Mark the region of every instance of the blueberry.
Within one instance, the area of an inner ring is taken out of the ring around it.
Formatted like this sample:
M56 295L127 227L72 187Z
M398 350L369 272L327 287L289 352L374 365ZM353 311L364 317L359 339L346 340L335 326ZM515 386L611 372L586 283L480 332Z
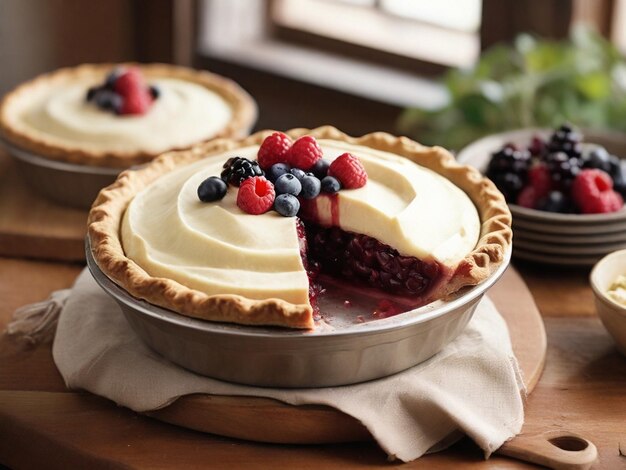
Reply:
M303 170L296 168L292 168L290 171L290 173L296 177L299 181L303 181L302 180L306 174L305 173Z
M607 172L608 172L611 177L614 177L620 173L620 169L621 163L620 158L612 154L609 158L609 167Z
M153 99L157 99L160 97L161 93L161 91L159 87L155 85L151 85L149 88L149 91Z
M330 162L327 160L322 158L317 161L311 169L311 171L316 177L320 179L320 180L326 176L327 176L329 165L330 167Z
M553 212L564 213L569 212L570 208L570 203L563 193L559 191L551 191L546 198L542 199L538 204L537 208L544 211Z
M296 216L300 208L300 202L294 195L290 194L279 194L275 199L274 205L274 209L280 214L286 217L291 217Z
M306 199L312 199L318 196L321 190L321 181L316 177L312 175L307 174L301 181L302 189L300 195L301 196Z
M105 88L109 89L110 90L114 90L116 81L123 72L124 71L120 68L115 68L114 70L109 73L106 77L105 82Z
M280 176L286 173L289 173L291 169L290 165L283 163L276 163L270 167L270 169L266 172L266 176L271 182L275 182Z
M106 89L100 89L95 93L94 97L94 101L97 106L104 110L109 110L116 111L121 108L123 101L122 97L114 92Z
M274 183L276 194L290 194L296 196L301 192L302 186L300 182L293 174L289 173L285 173L276 179L275 183Z
M88 101L92 101L94 98L96 94L101 88L102 87L97 86L93 86L88 89L86 96L86 100Z
M595 147L584 159L584 167L587 168L599 169L608 172L610 169L610 156L606 149L602 147Z
M615 175L613 176L614 186L614 190L618 192L626 199L626 160L622 160L620 163L619 170L615 172Z
M227 189L227 184L219 177L215 176L211 176L203 181L199 186L197 192L199 199L204 202L209 202L216 201L221 199L225 196Z
M325 176L321 181L321 191L328 193L336 193L341 189L341 185L339 181L335 178L331 176Z

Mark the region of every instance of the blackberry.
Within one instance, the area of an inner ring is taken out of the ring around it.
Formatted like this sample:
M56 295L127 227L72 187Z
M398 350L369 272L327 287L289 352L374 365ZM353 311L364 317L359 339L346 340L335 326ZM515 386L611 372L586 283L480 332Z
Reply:
M505 197L506 201L509 202L515 203L516 200L519 193L524 186L524 182L517 173L507 172L509 173L499 173L492 176L488 176Z
M570 157L580 159L582 155L582 147L581 145L582 135L567 124L564 124L557 129L551 136L547 146L548 154L559 152L564 152Z
M493 180L499 175L507 173L512 173L517 174L524 182L531 163L531 154L526 150L519 150L509 144L500 150L492 154L490 162L487 171L487 176Z
M245 179L256 176L265 176L258 163L258 162L241 157L232 157L227 160L223 167L223 171L221 173L221 177L224 182L231 184L238 187Z
M545 159L547 165L553 182L556 188L562 189L568 189L571 184L581 170L582 162L580 159L570 157L566 152L557 152L548 154Z

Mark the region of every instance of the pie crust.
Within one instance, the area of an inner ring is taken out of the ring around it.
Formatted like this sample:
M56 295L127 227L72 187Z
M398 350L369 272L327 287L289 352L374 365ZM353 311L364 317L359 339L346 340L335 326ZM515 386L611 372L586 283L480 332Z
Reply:
M152 277L132 260L125 256L119 233L125 209L136 194L162 175L179 166L191 163L207 156L254 144L258 145L274 131L261 131L241 140L219 139L187 151L164 154L141 170L123 172L115 183L101 191L89 214L88 231L93 256L101 270L110 278L133 296L188 316L209 320L254 325L275 325L296 328L313 328L312 307L307 304L296 305L279 299L253 300L237 295L209 295L189 288L171 279ZM479 171L471 167L459 165L448 151L440 147L425 147L405 137L397 137L381 132L371 133L357 138L348 136L330 125L314 129L294 129L285 132L294 139L304 135L311 135L318 139L331 139L369 147L403 156L445 177L465 192L476 206L481 220L480 238L475 248L459 262L451 279L437 292L437 298L443 298L465 286L475 285L486 279L505 259L512 240L511 215L503 197L492 182L481 175Z
M14 109L29 99L33 89L52 86L56 83L63 83L82 76L97 74L104 76L117 66L138 66L147 78L174 78L198 84L220 95L232 109L232 117L229 123L216 135L210 139L223 137L238 138L247 135L257 117L257 107L250 95L230 79L204 71L199 71L183 67L164 64L144 64L126 63L124 64L86 64L70 68L64 68L38 77L19 86L7 95L0 104L0 134L12 144L46 158L77 164L119 168L125 168L150 161L163 152L153 153L142 151L100 151L81 148L79 143L73 146L60 143L37 129L17 124ZM181 150L173 148L168 150Z

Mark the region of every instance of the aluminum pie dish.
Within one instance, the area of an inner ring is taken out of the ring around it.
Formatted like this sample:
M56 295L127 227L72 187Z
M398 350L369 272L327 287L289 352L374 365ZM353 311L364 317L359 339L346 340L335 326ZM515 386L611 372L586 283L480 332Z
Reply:
M468 323L485 292L501 277L510 262L510 249L502 263L490 277L477 286L466 288L444 301L437 301L423 307L391 317L362 323L354 323L354 312L338 307L329 314L323 307L324 317L329 317L335 329L293 330L274 327L258 327L205 321L184 316L133 297L107 277L95 263L87 238L86 245L87 266L96 281L119 305L129 324L146 345L170 361L199 374L226 381L255 386L290 388L339 386L363 382L391 375L427 360L456 338Z
M62 205L76 208L89 209L101 189L111 184L116 180L117 176L123 169L119 168L108 168L74 164L45 158L20 148L4 140L2 144L15 159L21 175L30 187L45 198Z

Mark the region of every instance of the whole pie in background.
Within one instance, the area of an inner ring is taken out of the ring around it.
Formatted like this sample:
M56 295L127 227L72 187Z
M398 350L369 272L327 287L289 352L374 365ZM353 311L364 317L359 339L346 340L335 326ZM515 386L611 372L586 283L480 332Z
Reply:
M208 72L164 64L106 64L94 65L86 64L45 74L21 85L7 95L0 106L0 130L3 137L11 144L45 158L77 164L115 168L126 168L149 161L165 151L189 148L194 145L219 137L241 137L247 135L255 121L257 112L255 102L240 86L228 79Z
M313 129L294 129L283 134L265 130L242 140L220 139L186 152L173 152L160 157L144 169L123 172L114 184L101 191L89 215L89 241L94 259L105 274L132 295L184 315L210 320L245 324L313 328L318 317L317 304L325 282L336 282L364 292L416 307L449 296L465 286L475 285L486 279L505 260L512 238L510 213L501 193L475 169L459 165L451 154L441 147L425 147L409 139L376 132L355 139L330 126ZM299 169L284 174L280 154ZM322 181L308 186L304 179L315 180L317 174Z

